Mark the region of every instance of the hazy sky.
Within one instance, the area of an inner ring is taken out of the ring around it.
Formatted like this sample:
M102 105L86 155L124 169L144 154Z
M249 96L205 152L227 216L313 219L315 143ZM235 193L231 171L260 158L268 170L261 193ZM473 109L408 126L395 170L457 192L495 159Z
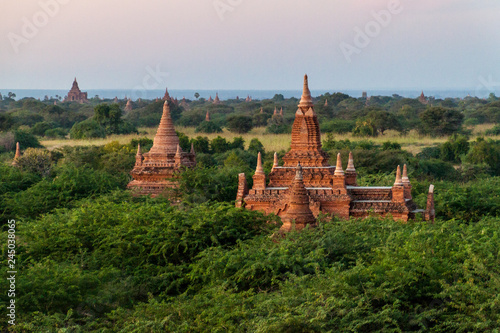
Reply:
M109 88L129 89L134 88L162 89L166 86L172 89L300 89L304 72L309 74L311 88L335 91L345 89L431 89L475 88L483 84L500 91L500 0L316 0L149 0L143 1L121 0L0 0L0 88L27 89L68 89L76 75L82 90ZM374 13L383 11L377 21Z

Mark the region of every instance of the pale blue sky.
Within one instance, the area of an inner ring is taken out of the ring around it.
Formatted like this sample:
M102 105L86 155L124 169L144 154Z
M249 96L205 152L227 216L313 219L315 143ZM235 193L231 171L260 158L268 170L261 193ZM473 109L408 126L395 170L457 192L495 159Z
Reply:
M172 89L300 89L304 72L309 74L311 88L335 91L345 89L438 89L475 88L486 81L500 90L500 2L496 0L389 0L316 0L310 1L288 0L151 0L143 1L121 0L0 0L0 88L52 89L69 88L75 75L83 90L109 88L131 89L140 87L162 89L165 85ZM393 13L378 24L373 12ZM367 32L370 36L356 38L359 30ZM148 73L158 71L156 79Z

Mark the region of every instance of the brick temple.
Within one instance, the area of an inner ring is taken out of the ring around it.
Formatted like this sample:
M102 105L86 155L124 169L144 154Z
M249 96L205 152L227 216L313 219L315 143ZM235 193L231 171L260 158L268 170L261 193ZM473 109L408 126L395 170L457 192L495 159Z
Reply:
M165 101L164 103L162 116L151 150L147 153L142 154L140 144L138 147L135 166L130 173L133 178L127 187L132 190L138 195L149 195L156 196L168 189L176 188L178 184L176 180L184 168L193 168L196 164L196 157L192 146L190 153L182 151L179 143L179 139L176 133L171 116L169 102Z
M85 103L88 102L87 92L81 92L76 79L75 77L72 87L68 93L67 97L65 97L64 102L69 102L76 101L81 103Z
M236 206L252 210L259 210L267 214L273 213L281 217L283 223L282 230L287 231L294 227L299 230L308 225L315 225L317 216L321 213L331 214L346 219L350 217L366 217L375 214L383 217L389 214L396 220L407 221L421 215L424 220L434 220L434 208L433 185L429 190L427 210L418 209L412 200L411 191L412 187L407 175L407 169L405 164L401 173L401 166L397 166L396 179L393 186L366 187L357 185L357 175L352 154L350 152L347 168L343 170L340 152L337 156L336 166L329 165L329 155L322 148L319 125L306 75L304 78L303 93L296 112L292 132L291 150L283 156L283 166L279 166L276 152L272 169L268 176L264 173L260 152L258 158L256 171L253 177L253 188L248 190L245 174L240 174L237 195Z

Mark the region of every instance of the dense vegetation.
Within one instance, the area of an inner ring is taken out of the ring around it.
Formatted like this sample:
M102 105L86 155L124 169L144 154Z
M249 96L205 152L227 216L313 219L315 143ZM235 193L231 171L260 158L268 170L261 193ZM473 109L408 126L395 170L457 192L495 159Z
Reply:
M405 224L387 219L341 220L320 216L318 228L282 236L277 231L281 223L279 218L234 208L238 173L245 172L250 183L258 152L263 152L265 172L271 169L273 157L257 138L245 143L241 136L228 140L220 135L210 140L202 135L190 138L179 132L180 144L187 151L192 143L197 153L198 167L183 173L178 194L182 202L174 205L164 198L133 197L125 190L138 142L146 153L153 143L147 137L124 144L114 141L102 146L66 146L49 151L40 146L38 139L52 127L38 124L53 121L66 133L78 123L93 121L107 135L121 130L127 121L133 126L157 125L163 103L143 101L123 117L113 104L92 99L92 105L60 104L73 111L45 112L51 101L2 99L0 121L2 145L0 156L1 267L7 267L7 219L17 220L16 327L7 327L5 320L0 323L0 331L25 332L190 332L209 331L304 332L408 332L491 332L500 329L500 238L500 142L486 137L471 141L461 126L456 127L459 112L465 120L494 122L497 101L482 101L478 99L434 101L432 108L396 97L372 97L368 103L339 94L318 97L319 112L325 132L355 132L382 135L388 128L403 131L421 127L423 119L441 114L450 120L450 124L431 131L454 129L446 142L425 149L415 156L394 142L378 143L365 139L359 141L337 140L332 134L323 136L323 146L333 156L340 150L344 159L353 151L360 185L392 185L396 164L408 163L415 202L423 208L430 182L435 185L436 224L416 220ZM293 112L271 116L278 101L287 112L298 102L277 97L271 100L246 103L235 100L224 106L210 105L201 100L189 102L189 108L173 107L174 120L197 126L202 123L208 106L214 126L235 128L235 132L244 132L249 118L272 131L289 126ZM23 140L23 156L12 167L13 147L2 144ZM418 110L427 117L400 117L399 113ZM6 293L0 293L0 313L5 313L8 300ZM26 103L40 107L21 120Z

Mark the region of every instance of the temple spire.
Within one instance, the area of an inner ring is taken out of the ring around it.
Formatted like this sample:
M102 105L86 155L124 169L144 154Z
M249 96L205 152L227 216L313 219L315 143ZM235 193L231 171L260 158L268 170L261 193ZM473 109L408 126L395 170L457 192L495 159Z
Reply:
M14 159L12 163L13 166L16 166L17 164L18 159L21 157L20 149L20 145L18 141L16 144L16 150Z
M352 152L349 152L348 167L347 165L346 171L350 172L354 172L355 170L353 156Z
M260 108L260 112L262 115L263 111L263 107Z
M310 204L310 199L307 190L303 181L302 166L298 163L295 177L289 189L289 195L288 200L289 206L281 217L283 223L281 230L286 232L292 230L294 226L296 230L300 230L304 228L308 225L314 226L316 224L316 220L309 206Z
M191 154L195 154L194 145L195 144L191 143L191 147L190 152Z
M21 157L20 147L20 143L18 142L16 142L16 150L14 159L19 159L17 158Z
M207 110L206 115L205 121L210 121L210 117L209 110Z
M402 180L402 184L405 185L410 185L410 181L407 174L407 166L408 165L404 164L403 169Z
M277 114L277 109L275 106L273 115L276 116Z
M279 112L280 116L283 116L283 107L280 108L280 114Z
M338 152L337 157L336 168L334 174L334 175L339 176L345 175L342 167L341 154L339 153Z
M274 168L279 166L278 160L278 156L276 152L274 154L273 168L272 166L273 170Z
M149 154L151 155L171 153L175 153L179 144L179 139L176 133L171 116L170 108L167 100L164 103L162 117L151 149Z
M258 153L257 161L256 174L264 174L264 172L262 164L262 159L261 152Z
M298 106L302 108L306 108L313 107L313 103L311 93L309 89L308 82L308 78L307 73L304 77L303 92Z
M403 185L402 181L401 170L400 165L397 166L396 179L394 185L395 186L401 186Z
M139 142L136 156L142 155L141 148L141 146Z

